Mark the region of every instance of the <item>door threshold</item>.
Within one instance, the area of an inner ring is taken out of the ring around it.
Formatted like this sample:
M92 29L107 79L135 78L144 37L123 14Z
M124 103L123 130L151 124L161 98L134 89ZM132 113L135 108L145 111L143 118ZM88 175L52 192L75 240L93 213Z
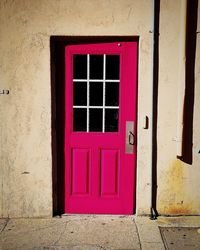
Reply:
M86 217L84 216L91 217L118 217L123 218L128 217L132 218L130 217L135 217L135 215L131 215L115 214L76 214L70 213L66 213L61 215L60 216L60 217L73 216L81 216Z

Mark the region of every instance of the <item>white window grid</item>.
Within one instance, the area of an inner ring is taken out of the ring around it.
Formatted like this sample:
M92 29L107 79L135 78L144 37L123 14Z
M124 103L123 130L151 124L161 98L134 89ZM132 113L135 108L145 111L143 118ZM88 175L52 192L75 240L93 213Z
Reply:
M90 132L89 129L89 109L101 109L103 110L102 121L102 131L104 134L105 130L105 110L108 109L119 109L119 106L106 106L105 103L105 93L106 83L114 82L119 83L120 83L120 80L106 79L106 54L103 54L103 79L90 79L90 54L87 54L87 79L73 79L73 82L87 82L87 105L73 105L73 108L80 109L78 108L82 108L87 109L87 127L86 132ZM90 101L89 89L90 83L91 82L103 82L103 105L101 106L95 106L89 105Z

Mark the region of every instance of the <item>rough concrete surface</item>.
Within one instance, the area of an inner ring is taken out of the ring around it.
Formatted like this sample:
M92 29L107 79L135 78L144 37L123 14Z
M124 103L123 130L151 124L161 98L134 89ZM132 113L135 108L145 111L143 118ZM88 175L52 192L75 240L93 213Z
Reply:
M0 233L3 231L7 224L8 220L9 219L0 219Z
M178 249L191 250L199 250L200 248L200 229L199 227L195 228L181 227L160 227L160 231L165 245L167 249L171 249L174 250Z
M195 228L200 227L200 216L194 216L186 217L182 216L178 217L160 217L156 220L150 220L149 217L118 216L96 215L67 215L60 218L42 219L4 219L0 220L0 245L2 250L15 249L35 249L40 250L44 249L55 250L59 249L74 250L136 250L140 249L145 250L165 250L165 248L159 228L166 228L170 227L176 229L177 227L186 228ZM197 245L199 238L191 236L192 237L193 245ZM168 247L169 250L175 249L173 245ZM177 234L180 241L184 239ZM167 240L171 241L171 236L169 235Z
M163 250L167 248L165 248L160 232L160 227L164 228L165 227L170 227L175 228L179 227L184 228L195 228L200 227L200 216L190 216L168 217L164 217L160 216L157 220L150 220L149 217L143 217L139 216L135 218L135 222L138 229L139 238L140 238L141 249L144 250ZM194 245L196 246L195 241L199 240L199 238L195 237L190 240L192 240ZM179 241L183 241L185 239L181 238L177 233L176 237L178 238L179 236ZM167 249L172 250L176 249L172 246L169 246ZM176 248L177 250L180 249L185 249L183 248ZM170 236L169 235L168 240L170 240ZM190 248L190 250L193 250L193 248Z
M115 250L126 250L140 249L140 244L137 232L137 229L132 217L128 216L81 216L78 215L74 216L63 216L62 218L42 219L11 219L1 233L0 237L2 249L55 249L98 250L102 249Z
M157 220L150 220L149 217L136 217L135 220L138 230L139 237L141 244L141 249L146 250L165 250L165 249L160 233Z

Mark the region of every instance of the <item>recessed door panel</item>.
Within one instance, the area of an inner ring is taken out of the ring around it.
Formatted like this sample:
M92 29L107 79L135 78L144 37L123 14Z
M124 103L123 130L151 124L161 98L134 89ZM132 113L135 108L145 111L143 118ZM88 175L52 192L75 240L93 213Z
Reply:
M135 190L136 126L132 127L127 131L127 121L136 124L136 91L137 69L137 42L125 42L123 43L109 43L95 44L73 45L66 46L65 54L66 68L65 108L66 112L65 121L65 213L114 214L133 214L135 203Z
M109 196L117 195L118 193L118 184L119 164L119 155L118 150L107 150L103 149L101 152L101 194L102 196L111 195Z
M83 195L88 194L89 190L89 150L85 149L72 149L72 178L71 176L72 182L72 195Z

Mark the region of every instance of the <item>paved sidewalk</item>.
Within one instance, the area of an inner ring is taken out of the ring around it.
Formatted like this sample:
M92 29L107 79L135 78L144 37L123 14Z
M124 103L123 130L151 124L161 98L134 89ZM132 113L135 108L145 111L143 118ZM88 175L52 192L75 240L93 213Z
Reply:
M54 250L63 249L70 250L137 250L141 249L146 250L165 250L159 227L200 227L200 217L159 217L157 221L152 221L147 217L120 216L84 215L68 215L61 218L27 219L0 219L0 249L4 250L8 249L27 250L45 249Z
M163 217L159 216L157 220L153 221L152 221L147 217L136 217L135 222L137 226L139 234L140 239L141 247L142 250L158 250L162 249L175 250L187 250L185 249L194 250L200 249L192 246L196 244L195 243L194 240L198 240L198 244L195 245L200 245L199 244L200 240L200 230L197 230L198 232L199 237L192 238L190 240L190 244L192 241L193 245L192 243L188 249L185 244L173 244L175 245L168 244L165 247L164 245L160 231L160 228L167 228L171 227L175 229L188 228L200 228L200 216L189 216L167 217ZM177 243L173 241L175 237L177 242L183 241L182 242L186 240L178 233L174 232L171 236L170 234L167 240L170 242L167 242L164 239L165 243ZM180 247L180 245L184 246L185 247Z

